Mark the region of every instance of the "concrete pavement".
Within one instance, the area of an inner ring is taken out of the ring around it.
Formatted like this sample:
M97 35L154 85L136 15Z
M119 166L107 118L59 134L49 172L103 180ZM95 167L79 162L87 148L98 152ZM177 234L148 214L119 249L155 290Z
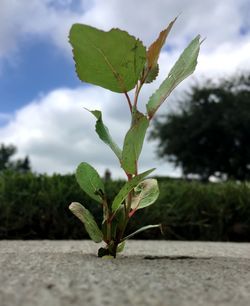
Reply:
M136 306L196 306L200 305L209 306L232 306L250 306L250 244L193 242L155 241L137 241L133 240L128 242L124 252L115 259L101 259L96 257L98 245L90 241L0 241L0 306L62 306L66 305L115 306L131 305Z

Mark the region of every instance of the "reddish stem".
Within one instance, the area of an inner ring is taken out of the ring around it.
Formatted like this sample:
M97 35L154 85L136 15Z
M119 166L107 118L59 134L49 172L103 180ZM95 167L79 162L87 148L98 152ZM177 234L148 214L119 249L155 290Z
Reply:
M131 114L132 112L132 104L129 96L127 92L124 92L125 95L130 109Z

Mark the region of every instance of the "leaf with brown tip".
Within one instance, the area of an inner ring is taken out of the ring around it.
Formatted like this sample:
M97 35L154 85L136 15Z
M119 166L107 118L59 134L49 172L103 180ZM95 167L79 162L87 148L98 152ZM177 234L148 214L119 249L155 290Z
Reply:
M157 65L158 60L160 52L162 48L165 43L167 37L172 28L172 27L175 22L177 18L177 17L172 21L170 22L166 29L161 32L156 40L152 43L147 52L147 63L148 69L151 69Z

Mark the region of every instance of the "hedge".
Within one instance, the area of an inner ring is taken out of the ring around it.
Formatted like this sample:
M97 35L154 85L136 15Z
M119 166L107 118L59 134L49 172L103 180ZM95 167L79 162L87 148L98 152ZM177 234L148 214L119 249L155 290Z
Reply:
M160 196L155 204L143 210L138 211L131 220L128 230L130 232L148 224L163 223L163 234L157 229L143 232L136 238L147 239L193 240L216 241L250 241L250 184L233 182L204 184L197 182L189 182L181 180L160 179L159 183L160 191ZM73 201L78 201L84 204L95 216L99 224L101 223L102 213L99 205L82 192L78 186L73 175L52 175L54 176L5 172L0 175L0 239L84 239L88 237L82 224L68 211L68 205ZM124 183L123 181L112 181L105 184L110 201Z

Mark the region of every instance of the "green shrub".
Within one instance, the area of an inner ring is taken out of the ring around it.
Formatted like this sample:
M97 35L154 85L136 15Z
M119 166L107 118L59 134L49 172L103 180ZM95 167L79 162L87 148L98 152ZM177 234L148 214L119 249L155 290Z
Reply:
M163 223L164 234L159 233L159 229L144 232L138 235L137 238L148 239L206 240L217 241L250 241L250 185L246 183L238 184L234 182L204 184L196 182L188 182L180 180L162 179L159 184L160 190L160 196L155 205L136 212L135 218L131 219L127 232L131 232L146 224ZM80 221L76 222L74 217L68 209L68 204L74 200L84 203L89 210L94 214L100 225L102 218L102 211L93 200L80 190L73 175L56 175L52 176L6 172L0 175L0 239L88 239L88 235ZM122 185L124 181L112 181L106 183L107 194L113 198Z

